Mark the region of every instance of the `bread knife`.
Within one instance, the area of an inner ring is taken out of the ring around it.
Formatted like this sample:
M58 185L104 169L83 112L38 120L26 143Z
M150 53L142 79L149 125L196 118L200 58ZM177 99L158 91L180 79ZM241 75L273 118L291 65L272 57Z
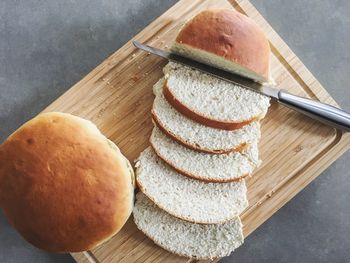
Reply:
M133 43L135 47L150 53L164 58L170 61L176 62L224 80L267 96L290 108L308 116L323 123L344 131L350 131L350 114L340 109L330 105L317 101L294 95L285 90L276 88L274 85L267 83L259 83L247 78L197 61L175 54L134 41Z

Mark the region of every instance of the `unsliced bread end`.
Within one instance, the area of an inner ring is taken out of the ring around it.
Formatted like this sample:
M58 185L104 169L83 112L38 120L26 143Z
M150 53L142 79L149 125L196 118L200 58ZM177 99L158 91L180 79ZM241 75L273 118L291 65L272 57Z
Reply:
M208 9L201 12L186 23L180 31L172 48L173 52L225 69L248 77L260 82L264 82L268 79L270 48L269 43L264 33L252 19L244 15L233 9Z

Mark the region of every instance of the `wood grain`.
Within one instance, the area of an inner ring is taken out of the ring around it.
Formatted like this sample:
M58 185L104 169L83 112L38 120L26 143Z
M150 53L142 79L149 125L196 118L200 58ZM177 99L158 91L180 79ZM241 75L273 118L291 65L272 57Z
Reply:
M323 171L350 146L350 135L325 126L273 102L269 112L262 124L262 139L259 145L263 163L251 178L247 178L249 206L242 216L245 236L251 233ZM68 112L91 120L101 129L103 133L116 143L130 160L134 160L144 148L149 145L149 138L152 127L150 111L153 101L152 86L162 75L161 68L165 65L166 61L135 50L130 41L113 54L84 78L48 107L44 111L59 111ZM294 93L336 105L327 92L251 4L246 0L230 0L230 3L224 0L197 0L191 1L181 0L137 35L133 39L162 48L170 46L178 30L185 21L200 11L209 7L235 8L253 18L267 34L272 50L272 75L280 86ZM136 228L131 218L122 230L111 240L91 251L71 254L77 262L191 262L192 261L169 253L157 246Z

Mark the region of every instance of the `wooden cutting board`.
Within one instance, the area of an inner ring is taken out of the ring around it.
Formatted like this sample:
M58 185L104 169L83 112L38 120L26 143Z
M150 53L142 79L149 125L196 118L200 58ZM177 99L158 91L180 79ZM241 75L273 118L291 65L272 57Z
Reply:
M262 138L259 146L263 162L252 178L247 179L249 206L242 216L245 237L251 233L308 184L326 168L350 146L350 135L321 124L273 102L269 112L262 124ZM103 133L116 143L130 160L134 160L149 144L148 140L152 129L150 110L153 101L152 86L162 75L162 69L166 61L136 50L130 41L121 48L58 99L45 109L45 111L59 111L71 113L91 120L101 129ZM280 86L294 93L335 105L336 103L296 56L250 3L246 0L231 0L230 3L224 0L197 0L191 1L181 0L137 35L133 39L164 49L170 46L182 24L201 10L214 7L219 8L234 8L254 19L267 34L272 48L272 75ZM91 251L73 254L74 258L79 262L190 262L190 260L171 254L160 248L138 230L131 219L116 236L106 243Z

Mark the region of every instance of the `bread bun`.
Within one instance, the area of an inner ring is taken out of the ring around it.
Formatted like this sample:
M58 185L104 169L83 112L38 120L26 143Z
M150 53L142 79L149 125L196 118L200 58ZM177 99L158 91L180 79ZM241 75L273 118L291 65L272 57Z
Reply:
M134 173L129 161L124 157L114 143L108 140L91 122L69 114L59 113L43 113L26 123L10 136L0 147L0 204L8 220L19 232L25 239L37 247L53 252L76 252L90 249L110 238L120 230L132 212L134 196Z
M270 50L269 43L265 35L255 22L250 18L232 9L210 9L201 12L186 23L179 33L174 44L171 49L174 52L197 60L250 78L260 82L266 82L269 78L269 62Z

